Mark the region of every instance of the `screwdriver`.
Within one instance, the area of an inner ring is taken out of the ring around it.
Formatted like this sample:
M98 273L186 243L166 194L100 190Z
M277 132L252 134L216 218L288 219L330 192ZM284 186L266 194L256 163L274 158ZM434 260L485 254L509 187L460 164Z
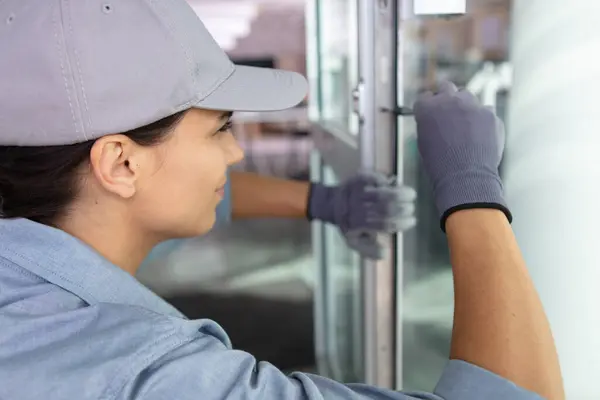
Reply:
M392 113L396 115L405 116L410 116L414 115L412 108L403 106L397 106L392 109L386 108L381 108L380 111L385 112Z

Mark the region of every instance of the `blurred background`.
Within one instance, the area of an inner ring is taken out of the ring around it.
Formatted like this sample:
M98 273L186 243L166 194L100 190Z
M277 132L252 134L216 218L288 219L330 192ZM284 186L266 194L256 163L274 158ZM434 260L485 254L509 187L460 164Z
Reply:
M506 122L507 146L502 171L509 202L515 218L514 228L555 331L569 399L600 399L600 393L593 380L600 368L600 318L594 307L600 304L598 287L600 258L596 251L600 167L597 156L600 117L584 93L595 93L600 83L600 69L589 59L600 47L600 3L596 0L472 0L468 1L356 0L188 0L212 34L237 64L283 68L307 75L312 89L306 103L292 110L275 113L237 113L233 131L247 154L237 169L272 176L337 184L366 163L417 189L417 228L398 236L381 238L390 253L381 263L364 260L348 248L336 228L303 220L268 219L234 220L201 238L182 241L146 263L137 277L191 318L213 318L227 330L235 346L288 371L297 370L319 373L347 382L366 382L394 388L432 390L448 357L452 320L452 281L446 245L417 156L413 118L394 113L395 106L411 106L418 92L448 78L474 92ZM361 115L356 89L361 81L368 90L361 93L377 104L375 115ZM372 120L375 131L364 128L359 121ZM370 139L375 154L365 154L364 146Z

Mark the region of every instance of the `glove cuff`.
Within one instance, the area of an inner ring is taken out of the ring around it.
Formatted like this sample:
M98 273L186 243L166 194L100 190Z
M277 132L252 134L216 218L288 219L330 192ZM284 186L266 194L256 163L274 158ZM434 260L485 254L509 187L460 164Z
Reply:
M471 203L467 204L464 204L457 206L451 208L442 214L440 221L440 227L445 234L446 230L445 227L448 217L455 212L463 210L474 209L495 209L503 212L507 218L510 224L512 221L512 214L508 208L504 204L496 203Z
M331 210L331 203L333 200L334 189L318 183L311 183L309 187L306 214L306 216L309 221L316 220L332 223L334 220L333 210Z
M483 173L471 172L459 178L454 177L446 183L439 185L436 189L436 203L440 216L440 225L443 232L445 232L445 225L448 217L456 211L471 209L496 209L502 211L506 216L509 222L512 222L512 215L504 199L502 182L497 175Z

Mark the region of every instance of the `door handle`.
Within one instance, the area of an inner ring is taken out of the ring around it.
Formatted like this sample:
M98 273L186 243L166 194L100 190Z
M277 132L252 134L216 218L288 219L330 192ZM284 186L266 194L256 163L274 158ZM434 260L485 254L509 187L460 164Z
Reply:
M379 109L382 112L391 113L398 116L413 116L414 112L412 108L408 107L401 106L397 106L391 109L387 108L384 107Z

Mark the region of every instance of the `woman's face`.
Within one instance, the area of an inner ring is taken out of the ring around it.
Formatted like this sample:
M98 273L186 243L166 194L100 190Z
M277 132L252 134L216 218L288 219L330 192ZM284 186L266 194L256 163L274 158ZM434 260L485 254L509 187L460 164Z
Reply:
M211 229L215 222L215 211L223 196L223 189L226 182L228 167L242 160L244 154L230 131L230 113L215 111L190 109L167 139L159 145L143 148L144 156L136 158L145 164L139 170L135 196L131 197L131 211L136 221L146 230L162 238L185 237L201 235Z

